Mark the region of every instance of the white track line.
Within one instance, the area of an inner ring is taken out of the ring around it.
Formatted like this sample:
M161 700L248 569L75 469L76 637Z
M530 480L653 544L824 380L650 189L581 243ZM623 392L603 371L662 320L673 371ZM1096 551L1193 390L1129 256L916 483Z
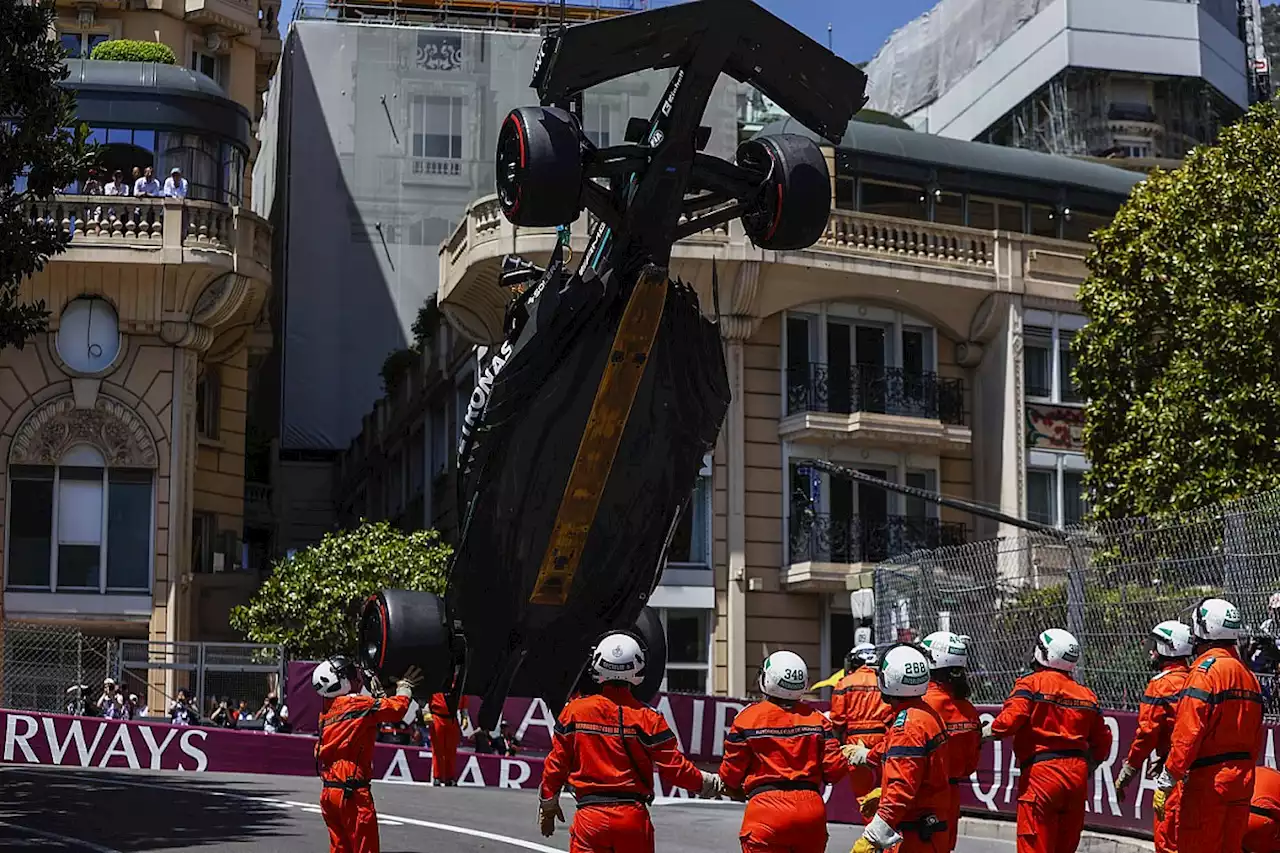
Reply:
M17 831L40 837L63 844L76 847L96 853L121 853L121 851L79 839L4 821L0 821L0 827L5 827Z
M478 838L542 853L564 853L564 850L517 838L470 828L387 814L380 815L388 820L403 824ZM315 804L250 796L233 792L200 790L196 789L198 793L261 803L287 808L298 808L307 812L320 811ZM113 778L104 778L103 783L130 787L151 788L172 792L172 788L156 783L129 781ZM94 847L85 842L67 840L84 845L96 853L121 853L108 848Z

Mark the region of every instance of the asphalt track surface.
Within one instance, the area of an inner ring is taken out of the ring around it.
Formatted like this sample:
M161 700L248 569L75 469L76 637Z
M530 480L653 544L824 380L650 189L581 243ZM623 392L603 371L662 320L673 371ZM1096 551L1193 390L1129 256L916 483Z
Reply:
M320 788L318 779L243 775L163 773L0 766L0 850L18 853L170 853L177 850L215 853L322 853L328 849L328 837L317 805ZM535 826L535 792L487 788L440 788L375 782L373 791L380 814L382 853L510 853L567 851L569 835L562 825L551 839L542 839ZM680 801L653 806L658 851L735 851L742 806L730 803L691 803ZM860 829L832 824L828 853L848 853ZM1013 853L1013 845L1003 842L960 839L959 853ZM561 798L571 821L571 797Z

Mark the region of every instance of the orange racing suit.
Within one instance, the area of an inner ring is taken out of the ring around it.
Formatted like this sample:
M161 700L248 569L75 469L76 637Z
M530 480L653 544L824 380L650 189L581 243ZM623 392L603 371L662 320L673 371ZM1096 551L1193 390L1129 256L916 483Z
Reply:
M1280 772L1261 765L1256 771L1254 788L1251 800L1248 830L1243 842L1243 853L1280 853Z
M1168 756L1177 704L1188 674L1188 666L1180 661L1167 664L1150 680L1143 696L1135 738L1125 760L1129 766L1139 769L1153 750L1159 762ZM1178 807L1180 800L1180 789L1175 788L1166 801L1164 820L1153 814L1155 852L1160 853L1176 853Z
M993 736L1000 738L1013 736L1013 749L1020 766L1017 818L1017 853L1075 853L1083 827L1088 780L1093 766L1108 758L1113 739L1103 717L1095 694L1065 673L1051 668L1041 668L1017 680L999 715L991 722Z
M440 781L449 786L455 785L457 777L456 761L458 748L461 740L461 728L455 715L450 713L445 693L435 693L429 701L430 725L430 736L432 752L432 782Z
M743 853L824 853L828 839L826 810L822 795L824 785L839 781L849 770L829 719L801 701L788 708L767 698L739 712L725 738L724 753L719 773L727 789L742 792L748 799L739 836Z
M376 699L366 694L339 696L331 702L319 720L319 738L315 751L323 784L321 796L321 812L330 834L330 853L379 853L379 836L376 813L370 789L373 753L379 724L401 720L410 708L410 697L396 696Z
M950 765L946 724L922 698L897 702L897 713L879 750L882 770L881 795L877 815L904 838L894 853L947 853L950 848L950 829L946 822L951 806Z
M892 710L883 700L878 684L876 670L871 666L863 665L841 678L833 692L830 710L830 718L841 745L860 741L869 748L873 748L884 739L888 724L894 717ZM874 768L864 765L852 769L849 777L855 796L861 798L878 786L879 778Z
M949 767L950 803L947 813L939 816L947 821L948 850L954 849L957 843L961 796L961 787L978 768L982 749L980 716L970 701L955 697L949 688L937 682L930 682L923 701L935 712L946 727L948 742L946 750Z
M1247 828L1256 766L1262 743L1263 700L1258 680L1231 647L1214 647L1200 654L1192 664L1177 709L1165 771L1180 784L1182 803L1195 805L1181 811L1178 822L1177 850L1192 853L1238 853Z
M570 853L654 853L654 834L647 807L653 797L654 770L667 784L699 793L702 787L702 773L678 749L674 735L661 714L637 701L627 687L605 684L600 694L577 698L565 706L554 729L551 750L545 761L539 796L545 801L556 797L567 783L578 802L570 833Z

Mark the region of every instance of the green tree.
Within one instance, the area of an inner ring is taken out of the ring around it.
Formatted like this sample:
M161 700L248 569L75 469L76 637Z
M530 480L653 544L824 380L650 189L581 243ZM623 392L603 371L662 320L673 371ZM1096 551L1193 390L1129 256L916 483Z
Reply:
M451 550L433 529L404 534L385 522L364 522L354 530L327 534L320 542L276 563L272 575L248 604L232 609L231 625L253 642L282 644L291 656L313 659L356 649L354 609L367 598L385 587L443 593Z
M74 96L58 84L68 76L63 48L57 40L47 38L57 16L52 0L28 4L5 0L0 3L0 349L10 346L21 348L32 336L46 329L49 314L42 301L19 303L20 287L25 280L42 269L50 257L65 250L69 237L56 222L33 216L33 203L51 198L55 192L86 174L94 152L87 144L88 130L82 123L76 128Z
M1074 377L1088 402L1084 438L1092 469L1087 476L1095 518L1106 519L1190 510L1280 486L1280 251L1280 115L1273 103L1255 106L1241 122L1222 131L1218 146L1197 148L1176 171L1155 171L1135 189L1110 225L1095 232L1088 277L1078 296L1089 321L1072 344L1079 361Z
M176 64L176 57L172 49L164 43L125 39L116 39L103 42L95 46L90 56L92 60L150 62L172 65Z

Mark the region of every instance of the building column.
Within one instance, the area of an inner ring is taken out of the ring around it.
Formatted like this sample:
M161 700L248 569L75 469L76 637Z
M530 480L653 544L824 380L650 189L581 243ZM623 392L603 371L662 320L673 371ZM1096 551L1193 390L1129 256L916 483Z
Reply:
M720 319L731 398L724 426L726 458L727 532L727 598L726 602L727 692L732 697L743 698L747 693L746 597L748 586L746 555L746 483L745 344L759 327L760 319L752 314L759 282L760 262L747 260L740 265L728 302L729 313Z

